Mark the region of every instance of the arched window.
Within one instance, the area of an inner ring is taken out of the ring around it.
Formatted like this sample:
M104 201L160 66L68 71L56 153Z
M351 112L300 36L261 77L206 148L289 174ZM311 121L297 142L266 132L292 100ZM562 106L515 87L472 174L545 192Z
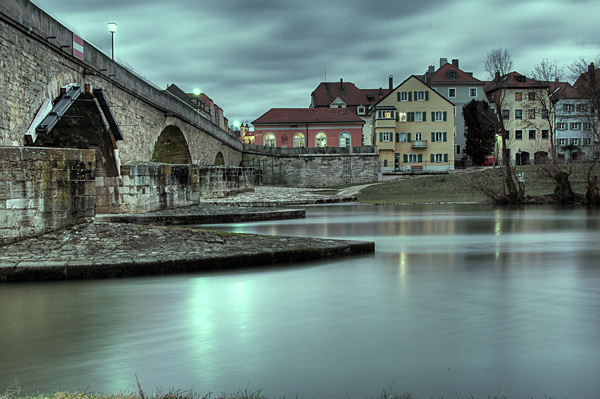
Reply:
M276 145L276 139L274 134L272 133L266 133L264 137L264 146L269 147L275 147Z
M305 147L305 137L303 133L299 132L298 132L294 134L293 139L293 147Z
M316 147L327 147L327 137L325 133L323 132L318 132L315 137L315 143Z
M339 147L349 147L352 145L351 142L351 136L349 132L345 131L340 134L339 143Z

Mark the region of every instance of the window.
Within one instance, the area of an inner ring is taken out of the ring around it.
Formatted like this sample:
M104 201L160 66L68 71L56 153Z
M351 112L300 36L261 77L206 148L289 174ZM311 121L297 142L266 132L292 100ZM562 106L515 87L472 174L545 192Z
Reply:
M456 96L456 89L454 88L449 88L448 91L448 97L451 98L455 98Z
M456 71L448 71L448 78L451 80L455 80L457 79L457 75Z
M529 92L528 95L528 100L531 101L535 101L536 99L536 93L534 92Z
M295 148L301 147L305 147L305 137L303 133L299 132L298 132L294 134L293 139L293 147L297 147Z
M416 132L415 135L415 141L417 142L421 142L422 140L422 132Z
M548 140L549 138L549 130L542 130L542 139L544 140Z
M315 146L318 147L327 147L327 137L325 133L323 132L318 132L315 136Z
M529 109L528 112L528 119L535 119L536 115L536 110L534 109Z
M437 122L442 121L446 121L447 119L447 112L445 111L434 111L436 112L432 112L432 121Z
M410 163L417 163L422 162L422 154L405 154L405 162Z
M398 121L401 122L407 122L407 113L405 112L399 112L398 115Z
M522 92L515 92L515 101L522 101Z
M439 153L437 154L435 154L435 162L438 163L442 163L443 161L443 154Z
M396 117L396 111L394 110L378 110L376 114L377 119L395 119Z
M543 109L541 115L542 119L548 119L549 113L547 109Z
M564 112L572 112L574 109L574 105L572 104L564 104L563 108Z
M591 130L591 123L589 122L583 122L582 126L583 128L583 130Z
M565 138L559 138L558 140L558 144L562 146L565 146L567 141L567 139Z
M472 97L477 97L477 88L470 88L469 91L469 96Z
M518 140L522 140L522 130L515 130L515 139Z
M366 113L366 107L364 106L358 106L357 109L357 114L360 115L365 115Z
M577 138L571 138L571 144L575 146L579 145L579 139Z
M589 138L584 138L583 141L584 144L587 145L591 145L592 143L592 139L588 137Z
M432 142L446 142L447 140L447 133L445 132L432 132L432 139L431 137Z
M531 140L535 140L536 138L536 130L529 130L529 139Z
M380 142L392 142L393 140L393 132L381 132L379 133L380 137Z
M456 154L461 154L461 150L460 152L461 148L460 145L456 145Z
M505 109L506 110L502 110L502 119L507 120L509 119L510 111Z
M339 147L350 147L351 145L351 136L349 132L345 131L340 134L340 138Z
M581 104L576 104L576 110L579 112L583 112L587 111L587 104L585 104L579 103Z
M565 122L559 122L555 125L557 126L557 130L566 130L567 128L567 123Z
M423 121L423 117L427 114L424 112L415 112L414 115L414 121L417 122L421 122Z
M398 92L398 101L404 101L402 102L408 101L412 101L412 98L408 98L410 97L408 96L412 97L411 92L407 92L403 91L404 92Z
M264 146L269 147L275 147L276 145L276 139L274 134L272 133L266 133L264 137Z
M570 130L581 130L581 123L579 122L571 122L570 125Z
M418 91L416 97L417 101L428 101L429 98L428 91Z
M515 119L522 119L522 110L520 109L516 110L515 111Z
M397 133L396 140L397 142L404 143L408 142L407 135L407 133Z

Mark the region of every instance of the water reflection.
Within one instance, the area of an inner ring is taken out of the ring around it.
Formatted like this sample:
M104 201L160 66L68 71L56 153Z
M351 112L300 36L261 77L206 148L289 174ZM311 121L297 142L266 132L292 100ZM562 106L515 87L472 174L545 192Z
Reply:
M600 385L596 382L600 369L600 313L596 311L600 298L600 217L597 211L535 207L508 210L477 206L421 206L407 207L339 206L309 208L307 219L217 226L212 228L258 233L349 238L376 241L375 255L300 265L290 268L98 281L0 285L0 392L16 380L25 392L81 389L98 392L134 391L136 373L144 387L194 389L200 392L262 389L269 396L320 398L341 397L363 398L377 395L382 389L412 392L417 397L502 394L512 397L600 397Z

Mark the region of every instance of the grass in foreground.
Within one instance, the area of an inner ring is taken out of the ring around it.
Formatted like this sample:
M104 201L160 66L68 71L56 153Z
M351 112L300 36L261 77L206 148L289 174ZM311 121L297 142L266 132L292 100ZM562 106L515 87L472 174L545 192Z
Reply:
M482 181L486 184L496 186L498 190L502 191L502 170L498 168L487 168L479 170L451 174L431 175L416 175L401 179L377 184L364 188L360 193L358 197L359 202L374 204L395 204L412 203L416 204L435 203L489 203L488 198L474 188L475 184ZM525 172L525 195L545 195L553 193L555 187L553 181L543 173L543 165L528 165L516 167L516 172ZM586 182L587 164L573 164L570 178L570 182L574 191L581 194L585 193Z

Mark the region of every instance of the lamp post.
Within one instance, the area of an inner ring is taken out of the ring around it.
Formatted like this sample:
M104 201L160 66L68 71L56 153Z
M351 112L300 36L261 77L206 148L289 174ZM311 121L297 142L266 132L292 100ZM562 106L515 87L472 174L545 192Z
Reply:
M199 107L199 97L201 93L201 89L197 88L196 87L193 91L194 94L196 98L197 107Z
M111 41L112 57L112 61L114 61L114 34L117 30L117 23L115 22L109 22L108 24L108 28L111 33Z
M517 153L519 157L518 160L519 160L518 163L519 166L522 165L522 152L520 148L519 148Z

